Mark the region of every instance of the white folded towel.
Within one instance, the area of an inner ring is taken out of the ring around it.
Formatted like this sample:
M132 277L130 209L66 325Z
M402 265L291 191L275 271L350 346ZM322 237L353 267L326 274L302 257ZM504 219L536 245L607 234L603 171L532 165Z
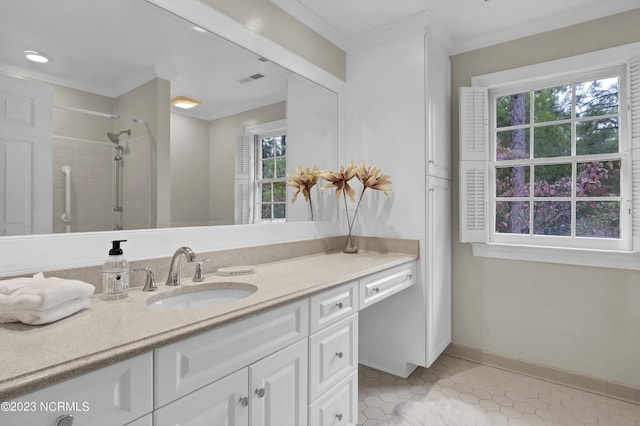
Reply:
M87 298L94 293L95 287L82 281L63 279L55 277L47 277L46 279L42 273L38 273L31 278L27 277L17 278L0 281L0 312L17 311L45 311L67 302L80 298Z
M91 303L89 297L82 297L67 301L46 310L36 310L20 309L12 310L0 309L0 323L19 322L31 325L39 325L57 321L73 314L83 309Z

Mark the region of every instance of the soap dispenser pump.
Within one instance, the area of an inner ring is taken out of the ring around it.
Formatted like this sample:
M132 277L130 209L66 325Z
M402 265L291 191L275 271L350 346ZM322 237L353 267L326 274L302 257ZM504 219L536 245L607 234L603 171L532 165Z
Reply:
M112 247L109 251L109 255L102 268L102 298L106 300L119 300L127 297L129 288L129 270L128 263L123 255L123 251L120 247L120 243L127 241L125 240L113 240Z

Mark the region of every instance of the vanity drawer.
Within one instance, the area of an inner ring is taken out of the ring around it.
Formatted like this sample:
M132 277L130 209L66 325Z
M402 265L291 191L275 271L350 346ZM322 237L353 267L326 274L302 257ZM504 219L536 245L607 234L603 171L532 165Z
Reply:
M312 404L309 406L309 426L338 426L357 425L357 407L358 385L357 383L358 373L356 369L347 378L343 380Z
M364 308L380 301L398 292L415 284L416 282L416 262L411 262L365 277L360 280L360 309Z
M212 330L174 343L154 351L154 376L155 380L154 393L154 407L160 407L188 393L196 390L285 347L308 336L308 300L304 299Z
M351 316L310 336L309 341L309 400L313 401L353 371L358 369L358 315Z
M358 311L358 282L354 281L310 297L310 333L315 332L346 317L351 314Z

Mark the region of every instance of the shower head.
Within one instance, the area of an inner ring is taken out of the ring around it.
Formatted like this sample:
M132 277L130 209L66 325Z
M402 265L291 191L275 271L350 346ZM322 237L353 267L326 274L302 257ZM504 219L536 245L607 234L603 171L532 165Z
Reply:
M119 137L124 133L125 133L130 136L131 136L131 130L129 129L125 130L124 130L116 134L117 133L108 132L107 135L110 140L115 144L119 144Z

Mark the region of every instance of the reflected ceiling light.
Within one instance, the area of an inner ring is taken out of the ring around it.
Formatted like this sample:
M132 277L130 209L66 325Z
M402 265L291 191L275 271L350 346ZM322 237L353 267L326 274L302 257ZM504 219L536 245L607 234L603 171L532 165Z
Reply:
M191 98L184 96L176 96L170 99L170 104L178 108L185 109L189 109L197 106L201 104L201 101Z
M32 50L25 50L24 53L26 58L31 61L33 62L42 63L46 63L50 60L47 56L40 52Z
M192 26L192 29L196 31L196 32L205 33L208 31L202 28L203 27L196 26Z

